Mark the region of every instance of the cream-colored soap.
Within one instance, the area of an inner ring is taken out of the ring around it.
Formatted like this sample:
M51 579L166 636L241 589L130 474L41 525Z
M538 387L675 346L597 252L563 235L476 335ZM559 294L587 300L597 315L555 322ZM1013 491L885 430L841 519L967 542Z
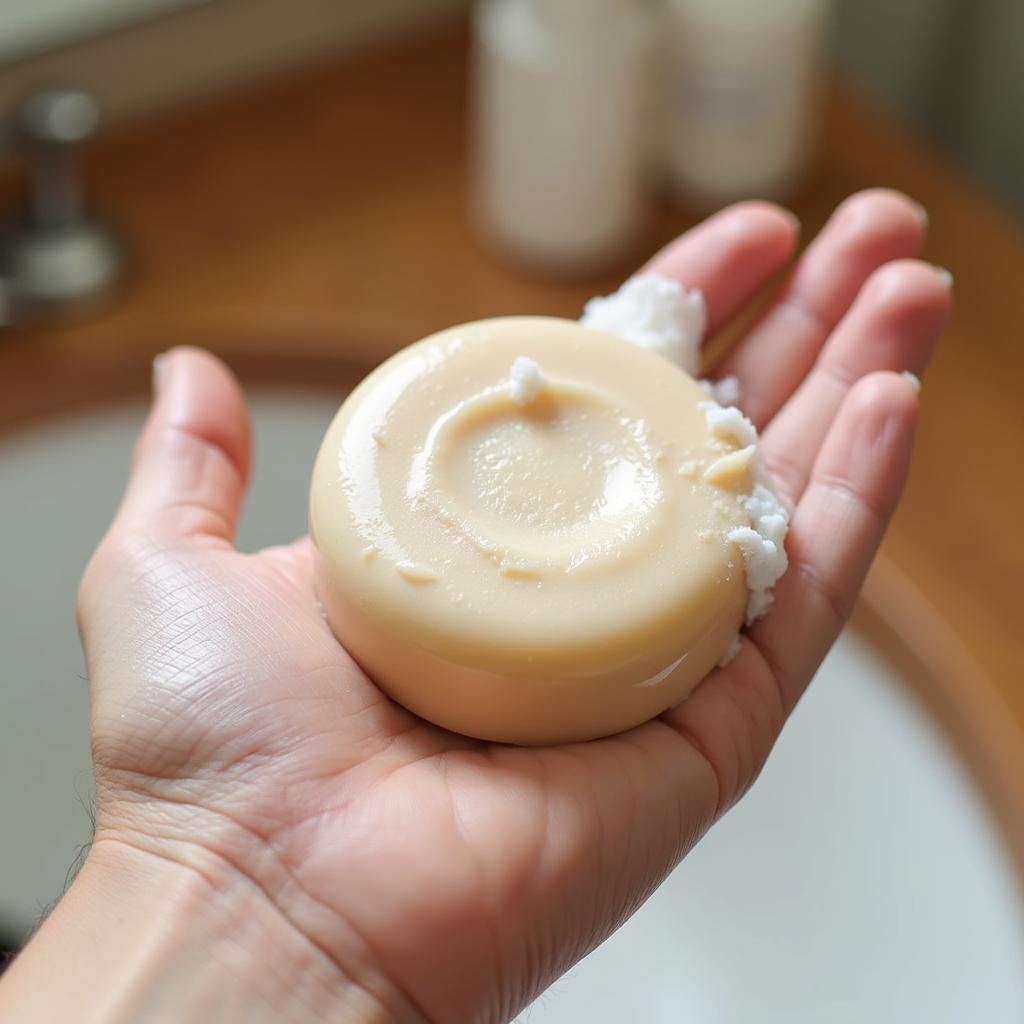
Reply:
M702 407L708 397L690 377L653 352L569 320L514 316L452 328L414 344L383 364L355 389L332 422L316 460L311 491L311 531L317 551L317 586L328 620L340 641L387 694L425 719L472 737L526 744L565 742L610 734L644 722L686 697L729 647L742 621L748 596L742 556L726 534L750 523L736 482L745 476L750 453L739 454L737 439L711 428Z

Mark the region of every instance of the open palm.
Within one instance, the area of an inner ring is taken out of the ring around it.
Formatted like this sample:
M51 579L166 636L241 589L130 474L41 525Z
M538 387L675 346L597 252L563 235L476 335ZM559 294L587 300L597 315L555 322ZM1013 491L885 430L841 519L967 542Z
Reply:
M214 878L229 872L256 886L323 960L339 967L397 1020L505 1021L623 921L754 779L786 718L846 619L903 485L916 415L916 387L897 371L923 371L949 308L946 275L913 259L925 229L916 205L895 193L875 191L848 199L803 255L776 301L711 375L737 374L746 411L762 430L764 460L795 508L788 547L792 567L777 589L776 608L745 637L737 660L710 675L686 703L627 733L593 742L537 750L479 743L431 726L388 701L340 647L316 607L308 540L250 555L235 552L232 537L248 474L249 437L244 398L225 367L198 349L175 349L161 361L157 400L137 449L131 482L113 527L85 573L79 611L90 671L98 806L97 843L125 843L190 865ZM765 203L729 208L676 241L647 267L704 291L713 329L732 317L791 256L797 231L789 215Z

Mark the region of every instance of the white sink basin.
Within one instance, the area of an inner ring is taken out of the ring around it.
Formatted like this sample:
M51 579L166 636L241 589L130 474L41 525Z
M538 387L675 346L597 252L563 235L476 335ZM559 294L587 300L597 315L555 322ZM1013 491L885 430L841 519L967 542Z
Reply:
M1024 1022L1024 903L1009 858L958 759L886 665L855 634L844 635L784 734L766 771L749 797L717 826L634 919L520 1017L530 1024L680 1024L735 1024L1010 1022ZM143 406L135 402L54 422L0 442L0 489L6 534L0 600L0 931L21 935L62 889L67 871L90 832L86 685L74 621L74 594L78 575L116 506ZM254 398L257 444L256 474L239 541L246 549L290 539L305 530L308 468L339 397L280 391L258 393Z

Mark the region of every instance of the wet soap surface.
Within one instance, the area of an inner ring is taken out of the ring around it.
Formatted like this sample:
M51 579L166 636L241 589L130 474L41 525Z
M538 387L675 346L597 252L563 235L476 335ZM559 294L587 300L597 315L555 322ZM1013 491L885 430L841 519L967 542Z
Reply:
M724 488L702 473L737 446L711 431L701 407L707 397L692 379L659 356L615 337L552 318L514 317L456 327L413 345L377 369L353 394L329 430L318 459L312 490L311 521L322 559L325 607L338 636L384 689L425 717L456 728L446 709L470 684L465 674L437 706L425 689L446 666L526 682L521 695L527 707L546 685L590 681L595 688L576 690L577 715L592 701L606 702L603 730L616 718L612 704L621 700L627 709L618 728L641 721L681 698L717 660L737 628L746 591L742 560L725 535L748 522L732 477ZM559 737L552 715L572 715L570 693L564 685L557 709L540 701L545 741ZM543 382L523 397L511 369L524 356L536 363ZM504 736L461 720L459 730L495 739L529 736L528 709ZM431 679L414 692L401 680L419 655L430 659ZM638 698L623 691L645 686L663 691ZM475 716L488 717L477 685ZM588 735L565 722L564 737ZM493 697L499 705L508 695L497 686Z

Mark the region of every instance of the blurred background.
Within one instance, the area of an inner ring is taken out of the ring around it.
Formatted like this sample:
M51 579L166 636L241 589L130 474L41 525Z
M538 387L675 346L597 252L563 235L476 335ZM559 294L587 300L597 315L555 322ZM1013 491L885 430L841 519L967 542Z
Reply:
M430 22L461 17L471 6L468 0L377 0L371 5L344 0L146 0L5 0L0 11L0 61L6 69L0 88L0 100L10 102L26 85L54 74L74 76L97 91L111 116L136 112L367 41L376 34L407 31ZM828 12L827 53L836 71L916 134L932 142L1018 213L1024 212L1024 79L1020 73L1020 48L1024 35L1024 7L1015 0L836 0L808 5ZM178 39L189 39L189 59L184 65L171 57ZM646 6L657 8L662 0L647 0ZM117 37L95 41L118 29Z
M485 316L529 312L576 317L587 297L610 291L647 254L708 213L737 198L772 197L793 206L809 239L845 194L877 184L903 189L924 205L931 219L927 258L953 271L957 311L924 389L919 445L909 488L850 630L823 669L757 786L630 924L523 1017L531 1021L1021 1021L1024 1013L1024 664L1016 619L1024 545L1006 525L1021 507L1022 375L1024 156L1024 5L1013 0L373 0L3 0L0 4L0 629L0 945L15 950L63 887L92 835L87 685L74 622L74 586L116 504L147 396L151 357L178 342L217 350L242 377L253 400L258 463L239 543L249 550L303 531L309 466L324 428L349 387L384 356L435 329ZM711 344L728 346L742 321Z

